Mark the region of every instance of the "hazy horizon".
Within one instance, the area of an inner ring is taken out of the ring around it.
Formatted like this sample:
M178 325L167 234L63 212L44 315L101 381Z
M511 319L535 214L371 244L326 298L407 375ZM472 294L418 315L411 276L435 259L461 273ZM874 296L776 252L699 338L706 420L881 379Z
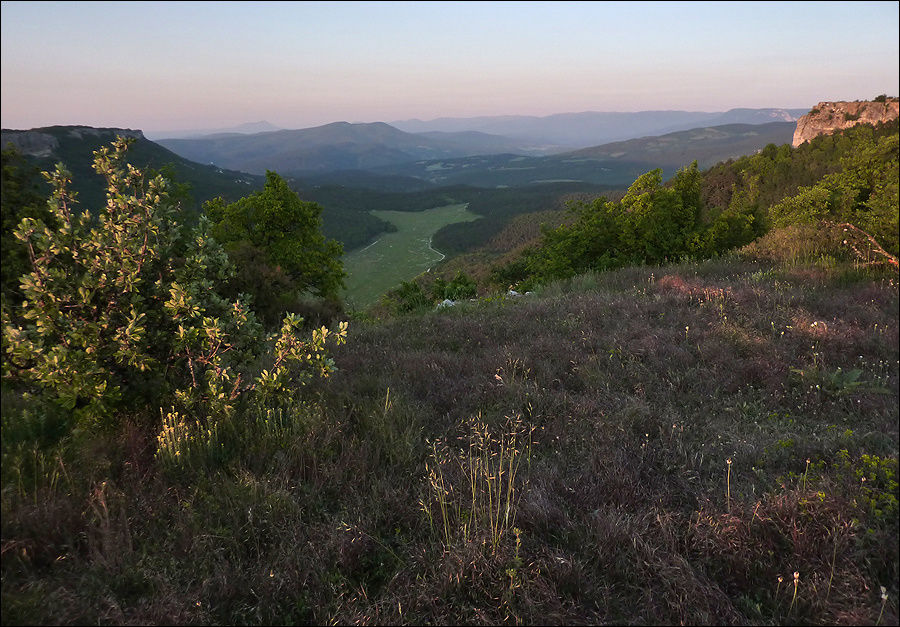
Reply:
M718 112L736 108L808 108L823 100L856 100L900 93L900 34L897 2L854 3L851 13L831 11L828 3L467 3L107 3L2 2L2 127L19 129L68 124L142 129L148 135L232 127L264 120L280 128L307 128L340 121L375 122L503 115L543 116L577 112L696 111Z

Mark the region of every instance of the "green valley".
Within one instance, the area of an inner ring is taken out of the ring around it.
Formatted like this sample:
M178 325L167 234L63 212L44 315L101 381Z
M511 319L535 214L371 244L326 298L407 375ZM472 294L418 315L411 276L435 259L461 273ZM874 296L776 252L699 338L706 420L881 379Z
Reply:
M467 204L456 204L415 212L393 211L372 211L372 215L396 225L398 231L384 234L377 240L364 248L346 254L343 258L344 267L347 274L345 296L349 307L362 307L373 304L383 294L403 281L409 280L432 267L436 263L444 259L444 254L432 248L432 237L441 228L449 224L474 221L481 217L467 210Z

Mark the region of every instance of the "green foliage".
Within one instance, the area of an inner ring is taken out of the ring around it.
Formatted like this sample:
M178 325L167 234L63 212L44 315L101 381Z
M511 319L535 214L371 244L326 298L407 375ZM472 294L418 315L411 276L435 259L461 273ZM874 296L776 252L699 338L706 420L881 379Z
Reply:
M402 282L398 287L386 293L382 298L382 303L386 305L395 312L399 313L403 313L423 310L431 306L432 300L419 283L414 280Z
M382 296L381 305L396 313L407 313L427 310L435 306L435 304L448 299L454 301L476 298L477 294L477 283L462 271L458 271L452 280L448 281L441 277L436 278L429 285L427 276L423 275L413 280L401 282L399 286L389 291Z
M227 204L219 198L205 204L206 213L214 223L213 234L230 251L242 247L255 247L263 253L267 264L281 268L292 282L297 293L308 293L321 297L336 297L343 284L344 273L340 261L343 250L341 244L333 240L326 240L321 233L321 207L314 203L302 201L281 177L270 171L266 174L266 182L262 190L231 204ZM258 296L266 286L260 285L250 293Z
M850 223L871 235L891 254L897 255L900 250L898 215L900 203L900 170L898 166L898 134L878 138L864 137L858 141L855 151L841 159L841 170L825 176L816 185L800 188L796 194L773 206L771 212L775 226L810 223L824 220Z
M0 284L3 302L11 306L20 304L22 298L18 283L19 277L27 271L29 266L28 250L12 233L24 217L42 219L45 223L52 224L49 212L46 207L46 201L38 192L39 171L26 162L22 156L13 146L2 151L2 194L0 202L0 221L2 228L0 235L0 255L2 259Z
M866 124L861 124L831 135L821 135L795 148L787 144L766 146L760 153L721 163L704 172L703 178L702 195L707 208L722 210L732 206L736 202L745 208L754 207L762 211L788 197L795 195L802 186L814 186L825 176L842 170L842 158L853 156L860 144L897 134L898 122L894 120L874 127Z
M107 201L103 210L77 212L68 174L61 166L47 176L53 189L49 207L57 229L36 218L24 218L15 234L29 249L33 268L21 278L24 301L19 309L2 314L5 349L4 375L40 392L74 413L76 421L87 424L112 417L114 408L139 406L178 407L204 419L229 413L249 391L257 399L282 393L287 382L302 383L312 375L327 375L333 368L325 350L326 328L313 333L311 342L298 339L299 318L288 316L279 332L265 339L253 312L241 300L229 301L219 291L232 272L225 250L209 235L206 218L190 229L180 225L178 209L167 197L167 182L160 176L150 178L123 160L129 141L120 138L95 153L94 168L107 180ZM267 360L272 365L257 376L252 375L257 363ZM337 334L338 343L347 335L345 326Z
M740 236L743 230L739 220L734 228L724 219L715 234L705 241L698 222L701 212L701 177L695 161L691 166L680 170L666 187L662 184L662 170L654 170L637 178L619 203L601 197L588 204L583 203L573 206L578 218L576 222L544 230L541 247L525 252L526 285L571 277L589 271L605 270L635 263L659 263L685 256L710 243ZM499 280L507 280L521 273L521 268L513 268L508 271L498 270L494 276ZM733 235L730 230L737 230L738 236Z
M522 258L492 271L492 281L501 285L518 285L524 288L558 279L566 279L587 271L600 271L632 264L656 264L685 257L698 258L714 256L749 244L772 228L829 222L850 223L853 233L846 234L844 244L869 262L878 248L866 239L870 236L890 255L897 255L900 244L897 121L876 126L859 125L839 134L818 137L799 147L768 145L757 154L717 166L702 174L695 165L680 171L664 186L660 169L639 176L619 203L602 198L575 206L576 222L545 230L540 245L525 251Z
M432 300L437 301L441 301L448 299L454 301L473 298L477 297L477 284L473 279L461 271L458 271L455 277L449 282L440 277L435 280L430 289Z

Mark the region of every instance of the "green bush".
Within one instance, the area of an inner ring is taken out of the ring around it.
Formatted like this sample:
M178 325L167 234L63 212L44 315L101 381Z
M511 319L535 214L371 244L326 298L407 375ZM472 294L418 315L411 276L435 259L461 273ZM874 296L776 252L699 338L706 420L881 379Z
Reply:
M14 233L29 249L32 271L21 278L22 306L3 313L4 375L27 389L37 390L74 414L75 422L97 424L124 407L177 407L204 419L229 413L248 392L260 399L283 392L288 382L302 383L314 374L327 375L333 368L326 351L327 328L317 330L308 342L297 337L300 318L287 316L279 332L265 338L254 314L241 300L229 301L220 295L220 288L233 272L223 248L209 235L207 219L188 229L179 222L179 210L167 197L167 182L160 176L148 179L142 171L122 162L129 142L120 137L112 146L95 152L94 168L107 182L107 203L100 211L76 211L76 200L69 190L69 175L60 164L52 175L45 173L53 189L48 207L58 228L50 228L39 218L24 218ZM347 333L343 323L336 337L340 343Z
M449 282L441 278L436 279L432 285L430 290L433 301L441 301L448 299L454 301L473 298L477 297L477 284L473 279L461 271L458 271L455 277Z
M28 271L29 264L28 250L12 233L24 217L39 218L49 225L52 225L51 217L46 208L46 201L39 193L37 184L40 178L37 168L30 166L16 149L11 146L2 151L2 195L0 195L0 218L2 218L2 231L0 231L0 256L2 260L0 267L0 289L4 303L8 306L18 305L22 299L18 283L19 276Z
M386 305L395 312L399 313L416 311L426 309L432 304L432 300L419 283L414 280L403 282L396 288L386 293L382 298L382 303Z

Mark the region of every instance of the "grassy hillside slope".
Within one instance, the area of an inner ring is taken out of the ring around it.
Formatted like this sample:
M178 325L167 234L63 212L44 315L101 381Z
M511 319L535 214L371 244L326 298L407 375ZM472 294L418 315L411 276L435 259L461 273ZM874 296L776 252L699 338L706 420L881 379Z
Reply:
M420 315L351 324L349 342L334 354L339 373L292 406L233 427L246 435L229 457L199 456L176 472L166 472L153 457L156 434L127 426L109 439L95 438L81 454L35 442L21 424L20 402L6 394L3 401L2 594L5 623L422 623L821 624L897 623L898 293L896 273L860 269L822 256L817 262L764 260L787 247L771 237L740 257L666 267L630 268L551 285L535 296L489 300Z

